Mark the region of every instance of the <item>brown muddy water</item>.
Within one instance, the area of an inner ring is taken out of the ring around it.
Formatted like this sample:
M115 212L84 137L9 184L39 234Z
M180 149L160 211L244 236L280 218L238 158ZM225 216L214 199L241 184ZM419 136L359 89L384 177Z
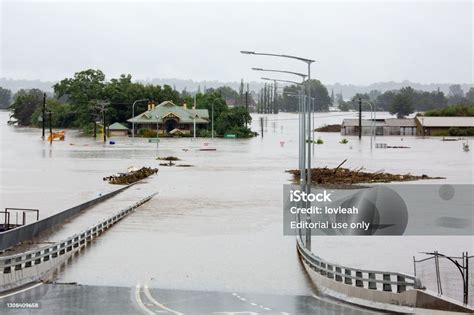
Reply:
M95 285L134 286L139 282L148 281L155 287L170 289L229 291L287 294L310 294L311 290L297 258L294 236L283 236L282 215L283 185L291 183L291 175L284 170L297 168L298 141L297 136L297 114L268 115L264 136L251 139L161 139L158 147L144 139L114 137L115 145L104 144L98 139L82 137L75 131L66 131L66 141L49 144L41 140L41 130L7 126L8 114L0 111L1 171L0 208L15 207L40 208L41 218L117 188L103 181L103 177L124 171L130 166L159 167L159 172L128 194L136 194L137 200L152 192L159 192L157 196L111 229L67 265L59 275L58 281ZM443 142L439 138L395 137L378 137L377 142L408 146L412 149L369 149L370 139L366 136L362 141L348 136L349 144L339 144L341 137L338 133L318 133L325 144L316 146L312 165L334 167L347 157L346 168L364 167L369 171L384 170L388 172L447 177L435 183L473 184L473 153L463 152L461 141ZM473 237L421 237L417 236L383 237L328 237L313 238L313 250L320 256L328 260L365 269L377 269L413 273L412 257L422 251L438 250L446 254L459 255L463 251L474 252ZM316 126L341 122L343 118L353 118L356 113L321 113L316 116ZM176 156L183 160L179 163L194 165L188 168L160 167L156 156ZM119 211L126 206L120 198L115 198L108 203ZM259 131L259 115L254 115L253 129ZM198 151L205 147L213 147L218 151ZM388 117L388 113L379 113L377 117ZM363 113L368 119L371 113Z

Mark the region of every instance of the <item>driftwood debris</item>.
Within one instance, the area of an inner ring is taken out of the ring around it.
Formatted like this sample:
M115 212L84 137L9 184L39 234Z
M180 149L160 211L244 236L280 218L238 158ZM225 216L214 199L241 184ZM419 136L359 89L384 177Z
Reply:
M168 156L166 157L157 157L157 160L174 161L178 161L181 160L177 157L173 156Z
M115 184L124 185L131 184L148 177L154 174L157 174L158 170L157 168L143 167L141 169L133 171L131 171L127 173L121 173L117 175L108 176L103 178L104 181L108 181L111 184Z
M311 180L312 184L318 184L322 185L329 184L348 184L348 185L360 183L384 183L393 182L410 181L432 179L443 179L443 177L431 177L424 175L418 176L409 174L391 174L380 170L376 172L363 172L363 167L353 170L339 167L346 162L344 161L336 168L330 168L326 167L322 168L311 168ZM292 174L295 181L299 181L300 177L300 170L287 170L286 172Z
M339 124L332 124L330 125L325 125L315 129L316 132L341 132L341 125Z

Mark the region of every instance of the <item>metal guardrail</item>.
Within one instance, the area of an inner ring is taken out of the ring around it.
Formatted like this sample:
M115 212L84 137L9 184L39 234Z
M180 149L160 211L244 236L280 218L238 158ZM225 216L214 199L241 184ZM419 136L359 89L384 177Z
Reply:
M118 189L86 202L68 209L52 215L41 220L14 228L6 231L0 232L0 250L5 250L23 241L30 240L40 233L62 223L74 215L88 208L106 200L116 195L137 183L134 183Z
M77 234L71 236L64 240L36 249L9 256L0 257L0 292L24 284L26 280L29 282L37 280L64 260L63 258L67 258L73 253L79 250L106 231L107 229L140 206L151 199L156 193L149 196L122 210L108 218ZM43 264L45 268L40 268Z
M421 288L421 283L416 277L401 273L358 269L327 262L305 248L300 236L298 234L297 239L297 247L301 256L311 269L323 276L338 282L357 287L366 289L400 293L405 291L409 288L416 289Z

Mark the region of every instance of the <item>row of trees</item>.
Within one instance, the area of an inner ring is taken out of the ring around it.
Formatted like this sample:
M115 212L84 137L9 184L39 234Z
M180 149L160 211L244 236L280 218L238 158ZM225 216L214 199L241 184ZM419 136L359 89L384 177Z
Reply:
M106 81L103 71L90 69L76 73L72 78L67 78L54 85L54 98L47 98L47 108L53 112L53 127L68 128L80 128L87 132L91 131L95 121L100 120L101 112L101 104L105 103L107 123L116 122L124 122L131 117L131 107L134 100L145 99L153 100L158 104L164 101L171 101L179 106L184 103L193 104L194 100L190 94L178 92L168 85L163 86L133 82L131 75L125 75ZM206 93L197 93L196 98L196 108L207 108L211 114L212 105L214 108L215 129L218 134L234 132L243 137L252 135L246 125L250 123L251 118L244 108L230 109L219 92L210 91ZM13 115L21 126L37 125L42 112L43 92L37 89L21 90L16 93L11 109ZM140 113L146 110L147 104L142 102L135 105L135 113Z
M353 100L362 99L368 100L375 104L377 110L388 111L392 114L397 114L398 117L404 117L416 111L424 112L429 110L445 108L452 105L463 104L469 106L474 104L474 88L471 88L465 95L460 85L452 85L447 96L439 90L430 92L414 90L412 87L405 87L399 90L388 91L381 93L380 91L374 90L368 93L361 94L359 93L354 96ZM344 101L342 95L339 94L334 98L340 110L345 111L358 108L358 105L352 101Z
M259 94L259 101L257 104L257 111L263 113L278 113L279 111L290 112L294 112L298 111L299 101L299 94L301 90L301 86L296 85L284 86L282 96L275 92L275 86L271 84L265 84ZM312 100L311 103L312 108L316 111L328 111L331 104L331 100L327 88L318 80L311 80L303 82L303 94L307 95L308 88L310 88Z

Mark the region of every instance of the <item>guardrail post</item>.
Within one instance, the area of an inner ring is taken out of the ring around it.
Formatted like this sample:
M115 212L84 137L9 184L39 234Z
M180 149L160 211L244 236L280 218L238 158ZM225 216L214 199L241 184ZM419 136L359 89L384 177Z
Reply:
M25 268L28 268L32 266L31 257L32 259L32 254L27 254L26 257Z
M363 282L364 281L360 279L356 279L355 284L356 282L356 287L364 287ZM358 278L362 278L362 272L358 271L356 271L356 277Z
M11 271L11 266L7 266L3 268L3 272L4 274L12 272ZM11 259L7 259L4 261L4 265L8 265L11 264Z
M77 248L79 245L79 237L75 237L73 240L73 248Z
M67 246L66 251L68 252L72 250L72 240L70 240L67 242Z
M66 245L65 243L61 243L60 248L59 255L61 255L65 254L65 245Z
M21 270L22 268L22 257L17 257L15 260L15 264L16 262L14 270Z
M326 269L326 264L322 262L320 264L321 267L320 272L321 275L325 275L327 274Z
M390 274L383 274L383 281L384 279L383 287L383 291L391 292L392 290L391 284L389 283L385 283L385 281L391 282L391 278Z
M344 277L344 283L347 284L352 285L352 279L349 277ZM351 276L351 270L349 269L345 269L345 272L344 272L346 276Z
M51 256L53 257L51 258L55 258L58 257L58 253L57 251L59 247L57 245L52 248L53 252Z
M327 267L328 272L327 273L327 277L331 279L335 278L334 277L333 268L333 266L328 264Z
M336 274L335 275L335 280L339 282L342 282L342 276L340 275L342 272L342 271L340 267L336 267L335 270Z
M397 292L400 293L406 291L406 282L405 277L401 276L402 275L397 275L397 283L398 281L397 288Z
M377 290L377 283L375 282L376 277L375 273L369 273L368 276L369 277L368 288L373 290ZM370 280L374 280L374 281L370 281Z
M41 251L39 251L35 253L35 258L36 258L34 262L35 265L37 265L41 263Z
M44 250L45 257L44 255L43 260L44 261L48 261L50 259L49 254L49 250L51 249L47 248Z

